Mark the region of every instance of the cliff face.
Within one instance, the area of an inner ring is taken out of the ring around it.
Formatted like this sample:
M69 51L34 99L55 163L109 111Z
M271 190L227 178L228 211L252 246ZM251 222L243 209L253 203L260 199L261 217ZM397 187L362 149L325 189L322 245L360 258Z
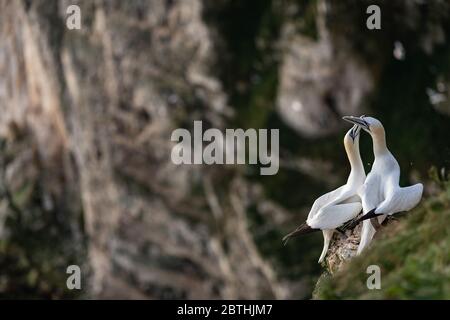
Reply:
M57 230L62 241L69 243L79 242L79 249L65 258L90 270L89 286L92 296L108 298L233 298L284 297L284 292L270 265L262 259L248 230L242 193L249 187L230 168L225 170L173 165L170 160L170 133L179 125L202 119L219 128L223 128L230 111L219 81L209 70L215 55L212 46L212 36L202 19L202 2L190 1L111 2L80 2L84 23L81 32L67 30L64 25L65 9L70 2L1 2L2 63L1 108L4 114L1 125L6 148L12 148L22 139L28 143L12 155L14 162L6 164L4 185L14 194L35 181L43 186L42 197L68 205L52 207L49 214L57 216L67 228L76 230L67 234ZM49 231L37 215L21 222L21 226L30 227L26 223L37 224L40 232ZM216 180L231 175L228 182L215 188ZM217 199L217 192L226 192L229 196L224 199ZM29 204L25 203L18 209L23 216ZM65 268L62 261L57 266L59 275ZM25 168L31 172L25 177L21 177ZM40 180L39 173L49 178L44 181ZM75 198L70 203L67 196Z
M214 181L221 171L195 167L175 167L170 160L170 135L175 126L201 118L220 128L224 126L224 118L229 111L218 79L210 74L209 67L214 58L211 35L201 18L202 2L195 1L155 2L80 2L84 25L80 32L66 30L63 20L68 1L49 3L45 1L21 2L2 1L2 42L6 43L3 51L1 108L6 115L2 120L2 130L7 145L14 143L13 130L26 131L35 152L18 165L25 167L43 166L49 179L61 179L45 182L45 196L66 202L64 188L76 198L72 208L55 208L53 213L61 218L66 225L85 231L86 241L74 238L75 234L68 235L67 242L82 241L80 251L87 251L87 263L78 255L71 257L76 264L89 266L91 293L96 297L133 298L232 298L282 297L282 290L270 267L260 256L248 231L241 195L231 191L227 210L217 201ZM233 178L224 188L239 184L239 178Z
M314 198L342 182L347 172L341 139L345 124L338 122L341 116L371 110L378 115L389 114L391 109L385 100L364 103L364 97L375 92L398 101L403 97L386 92L385 79L396 82L386 66L402 69L391 58L391 40L368 39L368 46L358 46L359 37L345 38L347 22L338 20L343 16L354 22L351 32L357 30L358 10L325 1L287 1L267 0L254 2L183 0L115 1L16 1L0 0L0 171L0 297L196 298L309 298L313 283L320 270L316 263L321 243L320 235L306 238L282 248L281 236L303 220ZM170 161L172 131L180 127L192 130L193 120L202 120L205 126L220 128L280 128L281 168L277 176L261 178L251 166L176 166ZM423 131L417 129L425 111L405 113L417 142L424 152L416 167L409 167L404 177L419 176L428 169L427 155L434 162L441 158L423 142L445 130L445 102L425 116L436 125ZM82 268L83 290L78 292L66 290L66 266L76 264ZM82 13L82 30L70 30L65 26L66 8L73 3L79 5ZM432 60L439 39L432 40L426 33L420 39L429 39L429 56L422 56L423 49L413 50L411 63ZM387 48L379 58L373 59L373 42ZM388 116L387 127L400 124L399 131L407 125ZM409 163L413 149L405 147L403 163ZM440 76L436 74L417 86L423 88ZM401 145L405 134L399 134L393 145ZM431 26L436 29L443 18L438 15ZM415 26L403 32L409 36L417 31ZM416 100L428 106L424 93ZM445 146L447 141L436 139L436 145ZM445 57L448 46L437 53ZM408 108L399 106L399 114Z

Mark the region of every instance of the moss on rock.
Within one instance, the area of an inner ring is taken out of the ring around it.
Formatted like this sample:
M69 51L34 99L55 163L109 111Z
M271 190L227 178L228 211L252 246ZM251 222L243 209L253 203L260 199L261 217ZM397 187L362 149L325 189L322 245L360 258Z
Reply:
M321 278L316 287L314 299L450 299L450 235L448 228L450 221L450 198L448 192L444 191L440 194L421 201L421 205L409 213L397 223L387 226L382 232L379 239L362 255L355 258L332 277ZM369 275L366 271L369 265L378 265L381 270L381 290L369 290L365 284Z

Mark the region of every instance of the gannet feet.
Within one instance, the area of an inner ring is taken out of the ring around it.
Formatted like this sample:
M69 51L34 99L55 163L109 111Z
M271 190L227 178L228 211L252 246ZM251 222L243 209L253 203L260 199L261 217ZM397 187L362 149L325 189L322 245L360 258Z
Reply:
M381 223L382 226L386 226L389 222L393 221L397 221L399 220L398 218L391 215L388 215L386 219Z
M370 220L370 221L375 230L377 231L381 228L381 224L379 222L377 218L373 218L371 219Z

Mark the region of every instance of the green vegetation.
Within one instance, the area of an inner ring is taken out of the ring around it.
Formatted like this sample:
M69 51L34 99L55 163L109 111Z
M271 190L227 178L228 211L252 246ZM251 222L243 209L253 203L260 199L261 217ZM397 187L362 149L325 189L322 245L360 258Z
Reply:
M276 220L254 202L246 212L253 240L264 260L270 263L280 281L302 289L289 295L298 298L308 298L322 270L317 261L323 243L321 233L308 235L282 246L281 238L304 220L314 199L346 181L349 166L341 141L349 125L342 121L342 130L320 138L304 137L282 119L276 109L285 58L290 49L284 45L286 30L311 40L325 41L337 58L343 51L347 60L356 61L368 71L374 87L361 103L360 110L381 120L386 128L389 147L401 166L401 187L421 180L425 185L426 196L419 207L379 232L377 241L363 256L353 259L342 272L331 278L325 275L321 277L314 296L319 299L410 298L450 298L449 245L450 187L444 178L450 167L449 118L450 99L438 104L430 100L430 91L450 98L450 5L445 1L327 1L325 23L329 36L324 40L318 27L321 0L263 0L253 1L231 0L199 1L204 11L202 21L193 20L194 26L206 22L210 36L204 38L215 46L210 58L215 64L206 63L212 77L219 79L232 113L216 113L208 102L201 86L186 80L190 64L184 61L196 56L197 46L190 46L190 35L189 17L192 13L170 0L149 5L144 1L82 2L83 33L66 32L61 7L57 2L39 1L24 1L26 16L39 49L50 48L51 55L42 54L44 65L53 65L58 71L57 80L61 85L61 105L69 134L84 115L71 109L66 86L71 75L61 61L67 51L73 58L81 79L96 76L100 81L89 107L104 104L115 120L110 123L108 118L79 128L91 128L95 134L102 124L121 133L120 145L111 137L111 157L114 168L122 167L121 157L133 158L137 149L122 148L121 143L128 140L128 125L146 128L158 123L159 101L165 101L175 126L190 128L193 119L205 121L206 127L217 117L223 117L227 128L279 129L281 168L276 176L261 176L256 165L222 170L210 170L219 202L226 203L234 175L242 176L248 182L261 187L264 197L281 209L286 218ZM67 265L85 263L88 244L96 238L84 238L79 164L71 168L71 159L51 159L38 154L29 156L38 145L29 134L0 148L0 298L79 298L81 294L65 290ZM163 159L153 155L153 140L139 150L152 170L143 170L139 180L117 169L113 176L123 190L120 201L139 198L146 204L157 198L166 206L166 196L153 191L147 174L165 167ZM167 203L167 222L175 216L190 224L206 224L204 230L215 230L216 226L202 214L211 210L202 201L205 195L201 169L190 182L191 198L175 208ZM379 4L382 11L382 29L374 31L366 28L366 7L371 4ZM16 118L16 101L35 101L33 86L28 90L15 89L5 118ZM21 61L9 69L18 71L6 83L32 82L47 78L29 74L36 68L24 68ZM382 290L368 290L366 267L373 263L382 268ZM372 142L367 133L362 133L361 151L367 173L373 160ZM115 75L120 95L109 97L105 90L110 79L103 79L102 73ZM4 28L17 45L22 42L23 30L0 23L0 33ZM317 165L317 170L297 169L289 163L304 161ZM328 79L337 85L330 92L331 96L341 96L339 83L348 81L343 77ZM397 60L393 55L394 43L400 43L404 49L404 59ZM143 87L155 99L137 99ZM430 165L439 168L433 172L435 183L426 179ZM67 155L76 159L85 152L73 149ZM7 60L23 60L2 49ZM158 133L163 124L149 136L160 144ZM101 137L92 141L93 150L104 141ZM322 68L341 70L342 65L336 63ZM338 119L348 111L341 106L336 113ZM152 214L153 208L149 205L141 214ZM41 116L30 113L30 124ZM136 58L148 54L144 65ZM169 258L161 256L159 263L164 266ZM443 191L437 192L434 186L437 180ZM223 249L227 251L227 239L223 239ZM319 172L322 180L309 171ZM186 50L179 44L186 41ZM320 170L326 161L326 170ZM299 85L298 90L308 90Z
M380 236L364 254L354 259L333 277L327 276L322 277L314 295L315 299L450 299L450 235L449 231L450 219L450 186L448 182L446 188L439 194L423 200L420 206L410 212L397 223L388 226L381 232ZM378 265L381 269L381 290L369 290L366 286L368 275L365 271L369 265Z
M82 266L86 258L84 237L82 231L70 225L71 221L79 222L74 226L82 226L82 221L76 221L82 218L81 209L77 207L78 201L74 201L69 204L49 190L51 175L47 169L40 166L39 162L33 157L29 157L19 170L24 176L12 183L6 177L5 168L14 157L25 158L31 148L29 143L33 140L25 134L22 139L18 139L15 144L9 145L0 139L0 152L3 156L0 161L0 216L4 219L4 227L0 231L2 235L0 239L0 299L33 299L37 297L43 299L70 299L80 297L81 291L77 290L69 291L66 286L66 268L70 265L74 264ZM67 188L60 191L68 200L76 196ZM87 282L83 278L83 285Z

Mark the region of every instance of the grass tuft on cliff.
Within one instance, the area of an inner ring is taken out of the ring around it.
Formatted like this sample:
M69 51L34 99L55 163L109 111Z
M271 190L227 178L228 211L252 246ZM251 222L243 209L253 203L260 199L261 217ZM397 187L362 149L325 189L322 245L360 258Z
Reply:
M420 205L415 209L408 213L397 222L384 228L380 233L380 237L376 239L363 255L354 258L337 273L333 276L322 276L313 295L315 299L450 299L450 183L441 194L423 199ZM366 273L367 267L371 265L378 265L381 270L381 289L368 290L366 283L368 278L371 274Z

